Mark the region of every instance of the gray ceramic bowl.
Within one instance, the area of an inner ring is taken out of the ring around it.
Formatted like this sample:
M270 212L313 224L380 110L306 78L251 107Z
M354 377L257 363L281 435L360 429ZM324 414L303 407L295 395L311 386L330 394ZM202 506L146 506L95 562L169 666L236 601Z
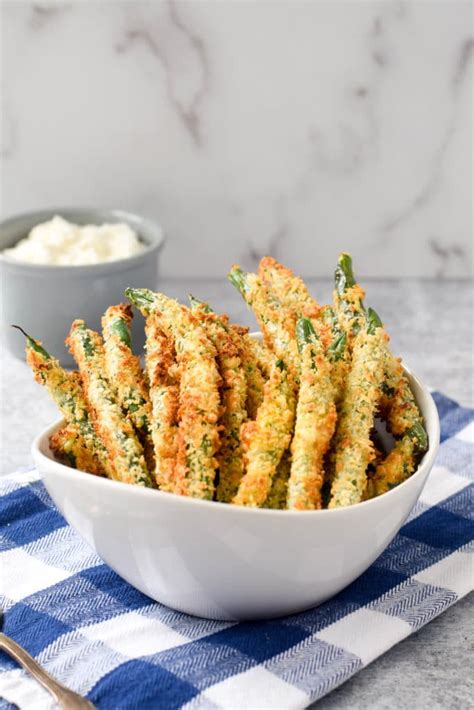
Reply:
M101 264L77 266L48 266L17 262L7 258L0 258L0 275L2 287L2 339L10 351L17 357L24 359L24 340L19 332L11 328L10 324L17 324L34 337L41 340L48 351L59 359L64 366L72 366L74 362L63 344L74 318L83 318L92 329L99 329L101 316L109 305L124 301L123 291L128 286L155 288L157 284L158 268L158 253L164 241L161 227L154 222L134 214L120 210L96 209L57 208L32 212L10 218L0 224L0 251L13 245L26 236L35 225L48 220L57 214L72 222L79 224L102 224L108 222L125 222L134 229L145 246L142 252L131 257ZM139 353L144 341L142 316L136 315L134 319L134 338L135 348Z

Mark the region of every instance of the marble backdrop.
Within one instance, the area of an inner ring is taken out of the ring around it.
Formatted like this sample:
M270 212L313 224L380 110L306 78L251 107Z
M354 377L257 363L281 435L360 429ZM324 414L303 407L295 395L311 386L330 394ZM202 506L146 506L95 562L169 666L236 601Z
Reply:
M260 256L270 252L307 276L330 275L339 249L352 250L359 273L368 276L468 276L472 267L472 3L458 1L399 2L228 0L129 2L2 2L2 113L1 192L3 216L35 208L62 205L99 205L125 207L160 219L169 238L161 265L166 276L222 276L233 261L252 268Z

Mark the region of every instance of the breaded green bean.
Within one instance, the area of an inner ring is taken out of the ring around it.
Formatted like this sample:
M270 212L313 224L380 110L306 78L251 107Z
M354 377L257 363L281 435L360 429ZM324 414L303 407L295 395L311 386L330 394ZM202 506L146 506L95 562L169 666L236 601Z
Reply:
M124 417L110 385L105 376L105 353L102 339L99 334L87 328L84 320L74 320L66 342L78 365L87 398L94 412L96 429L107 450L118 480L143 486L151 486L152 482L146 464L142 447L129 420Z
M232 325L231 330L234 334L235 342L239 350L239 354L246 378L247 388L246 410L249 419L255 420L259 408L263 400L264 387L266 378L263 374L258 362L253 344L255 340L248 334L248 328L236 325Z
M219 418L219 428L221 432L221 439L217 456L219 476L219 480L216 491L216 499L222 502L230 502L236 493L243 474L243 466L242 453L240 442L240 428L246 418L247 383L235 337L230 328L226 317L215 314L207 304L190 297L192 310L208 334L217 351L217 361L222 382L222 412Z
M182 470L178 471L176 465L178 450L178 427L179 381L176 370L174 340L163 332L160 326L160 319L158 315L152 313L147 318L145 323L146 341L146 366L149 382L149 391L152 408L150 426L155 456L155 465L154 474L155 480L160 489L166 491L184 495L186 491L185 475Z
M271 257L265 257L260 261L259 275L270 291L279 302L282 311L293 311L298 318L308 318L323 346L321 357L327 357L330 364L330 376L334 387L335 399L338 404L341 399L345 380L349 369L350 355L347 342L347 336L340 327L334 313L330 307L319 305L309 292L302 279L296 276L293 271L284 266Z
M265 344L285 363L293 381L297 383L299 357L295 337L296 313L292 310L281 308L281 304L263 282L255 274L243 272L238 266L234 265L229 274L229 280L240 292L247 303L253 310L262 332Z
M256 421L246 423L242 426L241 437L244 446L245 458L245 473L233 502L234 504L255 507L261 507L265 502L271 489L272 481L283 454L289 445L294 424L295 408L295 396L294 385L286 367L282 361L278 359L272 369L270 377L265 385L263 402L258 411Z
M344 392L346 379L349 371L351 358L348 343L347 335L341 328L333 309L329 306L325 306L322 311L322 319L330 329L332 335L332 339L330 344L326 351L326 356L331 364L331 379L334 390L334 396L336 407L340 405Z
M410 429L414 430L410 434L415 442L415 447L422 451L427 449L427 440L423 425L423 421L400 362L389 351L387 338L385 351L384 380L382 384L381 403L382 412L386 418L390 431L396 436L404 436ZM363 301L364 292L355 280L352 269L352 261L349 254L343 253L339 258L338 264L335 275L335 290L334 295L338 310L339 316L347 333L353 338L364 323L366 316Z
M68 465L81 471L96 475L105 476L106 474L104 469L96 455L91 452L87 447L84 439L80 433L77 424L67 424L49 437L50 448L54 453L56 457Z
M294 435L291 446L292 460L290 477L288 483L288 495L287 508L292 509L320 509L322 505L321 491L324 480L323 462L334 432L336 421L336 408L334 402L334 392L331 380L331 368L325 355L324 348L309 319L301 318L297 325L297 340L301 355L300 372L300 385L296 411L296 419Z
M329 346L332 340L330 331L321 319L321 307L309 292L303 280L295 275L293 271L280 263L272 257L267 256L262 258L259 265L259 277L278 301L282 310L295 312L297 318L305 317L310 319L314 329L321 340L325 349Z
M373 447L370 437L373 422L380 396L380 388L384 373L384 357L386 342L386 335L375 312L369 310L366 328L360 330L354 340L351 370L348 376L334 441L334 470L329 508L347 506L360 502L364 494L367 482L366 469L373 456Z
M346 253L342 253L339 257L337 266L335 272L335 288L333 293L334 303L334 309L342 329L347 335L350 347L358 332L365 327L365 308L363 302L365 293L361 286L355 280L352 269L352 259L350 255Z
M257 339L249 336L248 339L248 344L254 355L258 367L264 376L265 380L269 378L271 370L275 360L275 355L264 343Z
M68 372L61 367L58 360L52 357L42 346L40 342L34 339L17 326L16 327L26 336L26 360L33 372L37 382L44 385L62 413L68 425L76 426L83 439L85 445L91 454L96 456L109 477L114 478L115 474L112 464L109 460L107 450L95 430L88 402L83 391L81 380L78 372Z
M160 319L160 324L167 335L174 338L180 374L180 391L177 472L178 478L182 475L186 478L187 494L192 497L210 499L214 496L217 461L215 456L219 445L218 420L220 409L220 399L219 392L220 378L216 362L216 350L206 333L190 310L162 294L152 292L146 289L126 289L126 296L146 315L156 312Z
M118 402L129 415L132 422L136 429L149 436L151 408L146 384L139 357L133 354L131 339L131 324L133 316L130 305L118 304L108 308L102 318L102 324L105 354L106 373L109 381L115 386Z
M381 396L380 407L389 429L396 436L407 437L412 440L413 446L404 444L397 447L397 461L400 454L406 455L407 459L403 461L400 470L414 470L417 455L427 449L428 442L422 418L400 363L389 350L387 337L384 354L384 379L381 385ZM346 331L351 343L365 319L365 309L363 303L364 292L355 280L352 269L352 261L350 255L344 253L340 256L335 276L336 287L334 296L341 322ZM387 465L380 470L379 475L384 476L386 471L390 471L390 480L393 480L393 462L396 458L392 456Z
M381 406L382 412L386 418L389 430L395 437L407 436L413 440L415 452L425 452L429 446L423 423L423 419L414 397L400 361L388 352L385 367L385 381L382 387Z
M280 263L272 257L266 256L261 259L259 266L258 274L260 278L274 294L284 308L293 308L302 318L304 309L306 309L305 316L311 319L319 316L320 307L316 301L311 295L302 279L296 276L292 270Z
M390 490L400 484L412 475L416 466L416 450L415 445L412 439L408 437L404 437L396 442L393 448L387 456L376 466L376 470L374 475L370 477L367 486L367 498L375 497Z
M386 420L389 431L398 438L392 450L378 465L368 487L368 495L375 496L385 492L407 479L414 471L420 455L428 449L428 439L424 428L422 416L416 403L408 381L399 360L393 357L387 347L385 366L385 380L382 385L381 410Z
M272 481L270 491L263 507L273 509L286 509L287 503L288 482L290 473L291 463L291 455L288 449L283 455Z

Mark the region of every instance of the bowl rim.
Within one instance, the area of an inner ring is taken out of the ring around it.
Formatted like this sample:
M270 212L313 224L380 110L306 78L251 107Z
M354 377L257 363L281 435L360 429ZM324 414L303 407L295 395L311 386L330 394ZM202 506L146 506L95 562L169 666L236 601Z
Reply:
M404 365L405 371L416 384L426 399L426 405L423 409L419 404L429 432L429 446L415 472L407 479L396 487L377 497L348 506L338 508L315 510L280 510L232 505L227 503L198 499L149 488L140 487L83 472L85 485L106 486L105 491L112 486L117 491L125 492L127 486L131 496L146 496L151 500L173 502L177 505L190 506L196 510L227 510L238 515L252 515L274 517L280 520L297 516L301 519L302 514L315 519L319 516L334 516L357 510L363 510L378 505L390 495L394 501L396 496L403 495L401 492L421 478L431 470L439 449L440 437L440 425L438 412L430 390ZM53 472L64 478L77 480L77 470L69 467L56 460L49 447L48 437L63 424L65 419L61 418L41 432L32 442L31 452L36 465L38 461L52 468ZM43 453L45 449L50 455Z
M161 224L153 219L121 208L95 207L66 207L62 206L30 211L13 215L0 222L0 230L4 229L19 220L38 218L38 225L43 220L51 219L56 215L74 220L74 215L88 214L109 215L112 220L125 222L136 231L140 241L144 248L136 254L121 259L93 264L66 265L38 264L16 260L4 255L4 250L11 247L0 246L0 264L6 265L13 270L35 273L47 272L49 276L55 273L59 276L67 274L68 277L75 273L79 276L93 272L96 275L131 268L153 253L161 250L166 240ZM147 228L147 234L144 238L140 231L140 224ZM20 236L13 246L17 243L26 236Z

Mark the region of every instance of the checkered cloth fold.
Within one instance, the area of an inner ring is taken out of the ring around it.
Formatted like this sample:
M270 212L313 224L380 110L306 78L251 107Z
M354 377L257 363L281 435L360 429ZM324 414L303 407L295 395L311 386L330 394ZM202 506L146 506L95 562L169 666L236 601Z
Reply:
M204 620L181 614L151 600L118 577L82 540L56 510L36 472L17 473L0 480L0 588L5 616L4 631L28 650L57 679L87 697L100 709L145 708L302 708L332 690L399 641L420 628L470 591L473 577L468 558L474 534L472 515L472 464L474 449L474 412L437 393L433 393L441 417L441 446L438 459L418 504L396 538L366 573L334 598L315 609L273 621L237 623ZM0 653L0 708L52 708L47 694L5 655Z

